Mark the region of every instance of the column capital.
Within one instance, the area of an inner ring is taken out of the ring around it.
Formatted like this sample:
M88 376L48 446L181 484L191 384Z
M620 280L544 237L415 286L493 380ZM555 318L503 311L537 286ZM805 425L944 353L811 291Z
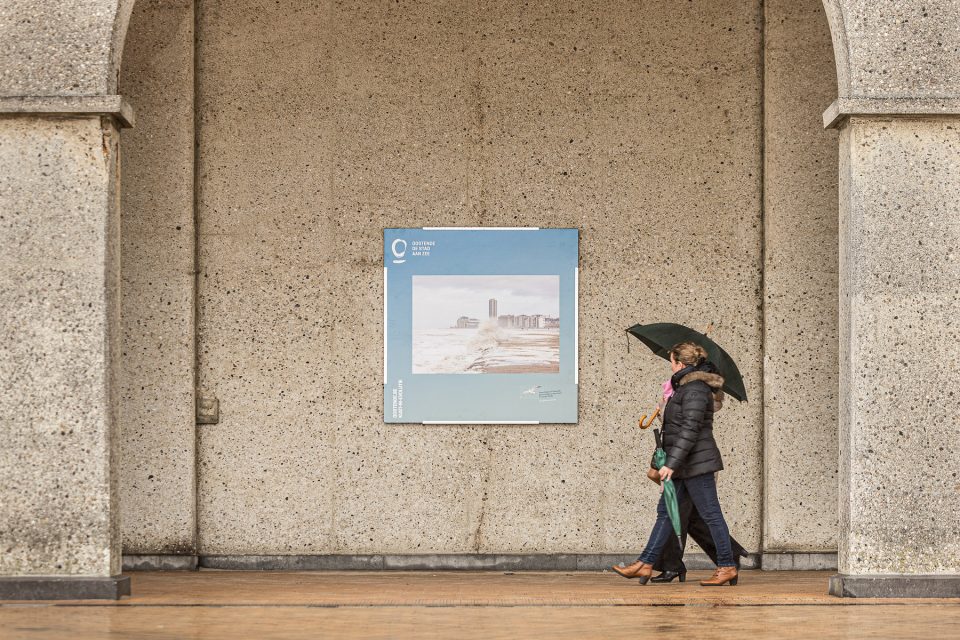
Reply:
M100 115L113 117L121 128L133 127L135 122L133 109L121 95L92 95L90 96L22 96L0 97L0 114L58 116L85 115Z
M840 97L831 104L823 114L824 129L839 128L846 119L853 116L894 117L927 116L943 116L960 115L960 97Z

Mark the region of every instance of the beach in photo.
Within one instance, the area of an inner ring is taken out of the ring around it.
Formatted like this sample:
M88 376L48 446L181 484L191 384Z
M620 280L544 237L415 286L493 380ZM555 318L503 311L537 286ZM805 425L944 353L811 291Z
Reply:
M559 275L445 276L413 276L412 298L413 306L413 374L560 373Z

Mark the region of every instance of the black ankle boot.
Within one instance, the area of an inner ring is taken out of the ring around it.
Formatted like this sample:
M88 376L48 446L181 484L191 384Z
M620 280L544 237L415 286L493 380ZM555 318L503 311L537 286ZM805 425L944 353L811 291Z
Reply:
M650 581L654 583L669 583L678 577L681 583L685 582L686 576L686 569L679 572L671 571L664 571L658 575L653 577Z

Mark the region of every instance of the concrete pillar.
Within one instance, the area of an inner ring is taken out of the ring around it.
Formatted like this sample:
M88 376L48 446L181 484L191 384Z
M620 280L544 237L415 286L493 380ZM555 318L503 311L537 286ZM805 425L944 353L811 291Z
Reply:
M960 596L960 459L956 456L960 446L960 320L960 120L959 116L902 118L885 115L853 115L840 118L840 515L839 572L830 582L831 594L847 596Z
M827 127L840 127L839 324L840 346L839 443L840 454L838 575L831 580L830 592L842 596L960 596L960 465L959 401L960 332L956 318L960 305L960 61L960 2L912 0L824 0L833 36L840 96L823 116Z
M116 597L129 590L128 578L121 578L117 504L114 376L117 355L119 246L117 130L113 118L80 114L56 119L31 115L0 118L0 245L4 246L0 277L0 413L4 442L0 453L0 573L0 598Z
M131 0L78 0L68 3L11 0L0 4L0 247L0 437L0 599L115 598L129 591L129 579L119 577L121 567L117 488L116 384L119 329L119 129L131 123L132 113L116 93L116 78Z

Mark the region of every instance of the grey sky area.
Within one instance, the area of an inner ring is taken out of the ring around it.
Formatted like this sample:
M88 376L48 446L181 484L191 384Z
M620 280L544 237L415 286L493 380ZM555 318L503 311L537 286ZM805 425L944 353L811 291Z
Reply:
M488 302L490 298L498 299L498 315L531 315L538 314L554 317L559 317L559 276L529 275L499 276L413 276L413 329L447 328L453 326L461 315L483 320L488 317Z

